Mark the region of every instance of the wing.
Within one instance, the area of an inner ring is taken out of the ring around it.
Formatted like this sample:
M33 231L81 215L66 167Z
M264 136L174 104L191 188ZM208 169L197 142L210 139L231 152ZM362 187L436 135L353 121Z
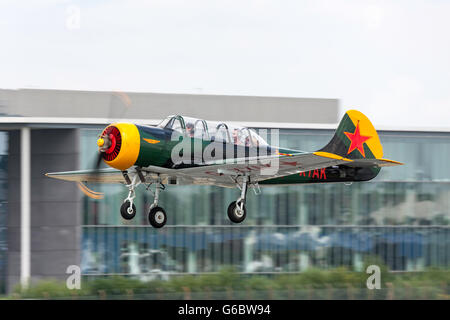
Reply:
M235 187L236 183L233 179L234 176L245 174L249 175L252 181L257 182L268 179L285 176L311 170L324 168L330 166L353 162L353 160L347 159L337 155L322 152L310 153L305 152L289 155L277 155L261 157L232 159L218 161L207 163L194 167L179 169L165 169L164 173L172 177L177 179L177 184L183 184L216 185L224 187ZM159 167L148 167L141 170L153 173Z
M246 174L250 176L252 181L257 182L278 177L288 176L292 174L344 164L350 166L372 166L379 167L400 165L403 163L387 159L362 159L352 160L332 153L324 152L315 152L309 153L306 152L289 155L280 155L252 158L231 159L209 163L195 167L180 169L163 169L165 174L177 179L177 184L183 184L216 185L224 187L235 187L236 183L232 178L238 175ZM142 169L151 172L162 169L154 166Z
M111 168L104 168L106 169L90 170L83 170L62 172L46 173L45 175L51 178L53 178L67 181L80 182L88 182L111 183L125 183L125 180L123 176L121 171Z
M60 172L46 173L45 175L48 177L61 180L85 183L83 182L104 183L121 183L125 184L127 183L121 171L111 168L103 168L105 169L91 170L83 170ZM192 184L192 181L179 175L177 169L168 169L161 167L150 166L142 170L146 183L154 182L159 177L162 181L162 183L166 184L170 183L171 179L176 179L178 184ZM137 172L133 169L129 169L126 171L130 174Z
M234 176L246 174L250 176L252 181L256 182L322 168L344 164L351 166L392 166L402 164L396 161L385 159L348 159L332 153L322 152L305 153L287 155L277 155L249 158L229 159L202 164L195 167L174 169L152 166L146 167L141 169L147 183L155 181L159 176L164 184L188 185L192 184L203 185L216 185L224 187L235 187ZM57 179L79 182L118 183L126 183L121 171L110 168L95 170L85 170L51 173L47 173L46 176ZM128 169L129 173L133 171Z

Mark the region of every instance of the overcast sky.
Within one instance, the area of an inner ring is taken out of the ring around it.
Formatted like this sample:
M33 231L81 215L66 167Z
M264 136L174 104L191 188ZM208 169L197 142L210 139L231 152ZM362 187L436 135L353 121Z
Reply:
M372 1L350 0L313 1L247 0L231 1L196 0L182 1L158 0L101 1L32 1L0 0L0 88L36 88L218 94L329 98L340 99L342 111L353 107L363 111L378 125L450 126L450 1L442 0L417 1L413 0Z

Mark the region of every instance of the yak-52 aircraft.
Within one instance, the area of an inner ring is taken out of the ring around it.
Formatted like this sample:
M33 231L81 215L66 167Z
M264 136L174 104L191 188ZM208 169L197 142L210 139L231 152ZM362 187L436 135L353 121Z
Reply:
M268 145L266 141L251 128L229 126L225 123L208 121L175 115L167 118L155 126L136 125L131 123L114 123L106 127L98 138L99 156L95 169L52 173L45 174L52 178L78 182L121 183L128 187L129 192L120 209L123 219L132 219L136 213L136 208L133 202L136 187L141 184L155 184L154 199L148 214L149 223L157 229L165 225L167 218L165 210L158 205L159 193L166 185L213 185L240 189L240 197L229 205L228 210L229 219L236 224L242 222L246 216L245 202L248 188L253 188L256 194L260 192L260 186L288 185L310 183L347 182L367 181L376 177L382 167L399 165L403 163L383 158L383 150L377 133L368 118L359 111L351 110L346 112L330 142L320 150L313 152L295 150ZM102 159L110 168L99 168Z

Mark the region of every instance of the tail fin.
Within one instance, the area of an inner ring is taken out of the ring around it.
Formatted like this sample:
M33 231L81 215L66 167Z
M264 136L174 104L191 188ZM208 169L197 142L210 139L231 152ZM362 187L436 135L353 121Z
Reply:
M314 153L319 156L337 159L344 159L352 163L353 166L364 166L369 165L379 167L402 165L403 163L387 159L383 159L383 149L380 140L376 131L369 119L361 112L354 110L348 110L342 119L332 139L325 147Z
M323 148L318 152L325 152L337 155L349 159L383 159L383 149L380 140L376 131L369 119L361 112L354 110L348 110L342 119L331 141Z

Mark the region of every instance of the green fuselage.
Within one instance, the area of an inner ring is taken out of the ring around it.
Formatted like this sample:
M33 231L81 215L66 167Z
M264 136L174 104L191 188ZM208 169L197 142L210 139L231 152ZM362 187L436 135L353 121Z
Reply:
M140 135L140 149L138 158L135 165L142 167L155 166L176 169L208 165L208 161L212 158L216 160L221 159L225 160L246 157L252 157L266 155L289 154L300 154L305 152L291 149L268 146L250 146L238 145L228 142L216 141L214 137L207 139L186 137L179 134L174 134L174 130L155 127L137 125ZM356 168L342 165L299 173L277 178L273 178L261 181L260 185L273 185L336 182L365 181L372 179L379 173L380 169L375 167ZM185 148L179 153L180 143L184 143ZM174 156L183 160L174 162Z

